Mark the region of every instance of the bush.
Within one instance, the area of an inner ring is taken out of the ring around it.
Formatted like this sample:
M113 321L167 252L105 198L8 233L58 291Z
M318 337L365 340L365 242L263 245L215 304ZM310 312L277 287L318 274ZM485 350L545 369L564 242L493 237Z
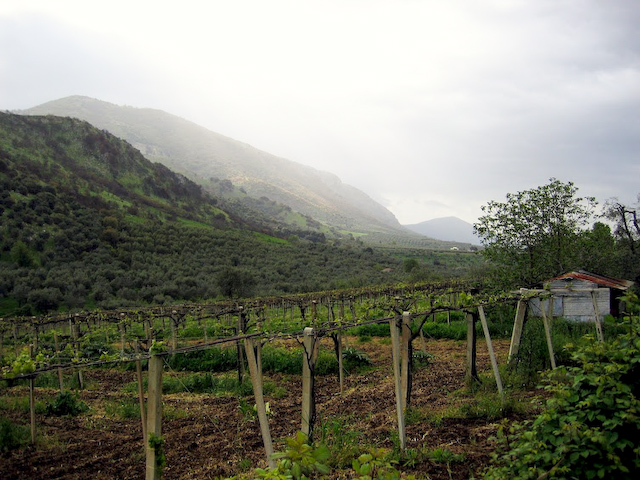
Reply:
M637 313L627 318L629 332L607 343L597 341L591 336L587 344L574 350L572 360L575 366L561 367L549 373L547 389L553 393L544 410L534 421L514 425L507 432L501 431L498 437L500 451L495 457L496 465L487 471L485 479L590 478L615 478L619 480L637 478L640 471L640 446L636 443L640 435L640 317L637 297L630 294L627 299Z
M76 416L87 411L88 407L84 402L78 399L77 395L72 394L71 392L65 391L58 394L54 400L46 405L46 414L49 415L62 416L66 415L71 416Z
M14 449L19 448L29 443L30 439L30 432L28 427L16 424L4 417L0 417L0 452L7 452Z

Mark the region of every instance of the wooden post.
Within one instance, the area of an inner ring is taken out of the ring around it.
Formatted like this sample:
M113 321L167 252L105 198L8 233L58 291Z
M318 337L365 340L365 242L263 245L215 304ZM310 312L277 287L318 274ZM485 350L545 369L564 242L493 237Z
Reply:
M31 443L34 444L36 443L36 432L35 409L35 376L31 376L33 377L29 377L29 392L30 414L30 423ZM29 345L30 352L30 356L33 357L34 351L33 345Z
M63 377L62 367L58 367L57 370L59 385L60 392L63 392L64 388ZM59 345L58 336L57 332L54 331L54 343L56 356L60 353Z
M404 415L403 401L404 393L402 390L401 369L400 335L400 330L397 319L392 319L389 321L392 344L392 357L395 385L396 406L398 422L398 433L401 451L406 448L405 416Z
M118 327L118 329L120 333L121 351L121 356L124 356L125 350L125 329L123 324L119 322Z
M203 329L204 343L208 343L208 334L207 323L207 319L206 317L202 320L203 324Z
M401 357L401 375L402 397L402 405L403 411L406 411L408 403L408 395L410 384L410 353L411 331L410 322L411 324L411 316L410 312L403 312L402 317Z
M243 381L245 373L245 368L244 359L241 346L240 341L236 341L237 363L238 384L241 385ZM240 307L241 311L238 315L237 321L236 334L239 336L244 333L245 325L243 311L242 313L243 308Z
M310 439L312 433L315 414L314 383L314 356L316 339L315 338L315 329L311 327L306 327L303 331L303 345L304 349L303 354L302 415L302 432Z
M542 315L542 319L547 343L551 367L552 369L556 369L556 364L552 341L550 324L548 320L547 315L544 308L541 308Z
M250 338L245 338L244 343L252 384L258 417L259 421L268 464L271 469L276 467L275 461L272 457L274 452L273 447L263 394L262 369L260 363L259 356L257 357L254 350L254 341ZM260 348L259 341L257 345L259 352Z
M136 375L138 386L138 396L141 416L142 428L143 441L146 446L148 439L147 434L147 420L144 395L143 380L141 361L139 358L136 361ZM135 351L136 357L139 353L139 346L136 340L135 347Z
M162 357L157 355L152 355L149 361L148 384L147 430L148 439L145 443L146 447L146 480L159 480L162 475L159 455L163 455L161 443L162 403L162 385L163 363ZM155 448L150 445L152 439L157 446Z
M18 327L16 323L13 323L13 329L14 349L14 354L17 350L18 344Z
M34 445L36 441L36 433L35 410L35 377L29 377L29 390L30 412L30 420L31 442Z
M595 317L595 321L597 337L600 342L604 341L602 326L599 315L597 300L594 292L592 289L591 293L592 301L594 309Z
M74 347L76 355L78 355L79 345L79 340L78 342L79 334L79 326L74 322L71 326L72 337L74 342ZM78 388L83 391L84 386L83 377L83 373L81 368L77 368L75 375L78 383Z
M477 342L476 325L476 315L472 312L466 312L467 332L467 342L466 365L465 374L466 378L466 382L470 385L472 381L479 381L476 363L476 346Z
M176 319L172 316L171 318L170 316L171 323L172 343L171 342L172 350L173 351L174 351L178 348L177 327L177 319Z
M38 350L38 344L39 334L39 330L37 325L35 325L33 331L33 340L34 352Z
M501 379L497 361L491 340L487 322L485 314L482 306L480 305L478 309L479 314L484 333L486 343L489 354L492 367L497 386L498 391L501 397L504 397L503 385Z
M527 307L527 301L523 299L520 299L517 304L516 314L512 334L508 358L508 362L511 362L515 357L518 354L522 336L524 324L525 323Z
M338 351L337 351L339 371L339 378L340 392L342 395L344 388L344 377L343 356L342 333L340 330L337 335L337 345Z

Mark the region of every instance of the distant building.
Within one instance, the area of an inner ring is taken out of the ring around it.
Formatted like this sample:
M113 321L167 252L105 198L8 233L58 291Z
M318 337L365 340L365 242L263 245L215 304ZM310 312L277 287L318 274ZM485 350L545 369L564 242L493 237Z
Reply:
M551 300L553 304L550 311L549 300L535 299L529 302L532 316L542 316L541 306L547 314L552 310L554 317L562 317L578 321L595 321L597 311L597 317L601 322L605 315L610 315L618 316L620 312L620 298L628 288L632 286L634 282L626 280L611 278L583 271L574 271L555 277L544 282L544 288L554 295Z

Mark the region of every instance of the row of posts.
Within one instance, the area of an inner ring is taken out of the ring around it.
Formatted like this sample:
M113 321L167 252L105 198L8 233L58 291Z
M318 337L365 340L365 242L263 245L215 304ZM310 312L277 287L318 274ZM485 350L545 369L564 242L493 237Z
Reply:
M151 355L149 360L148 383L148 398L145 410L142 376L141 361L136 359L136 370L141 411L143 436L146 452L146 480L156 480L161 478L160 458L163 454L161 440L163 359L161 355ZM391 339L397 420L400 448L404 450L406 446L405 417L410 381L410 344L412 340L411 322L412 316L408 311L399 316L389 320ZM272 456L274 452L263 393L261 350L263 340L258 336L246 336L244 340L244 348L250 373L262 437L269 467L276 466ZM314 384L314 369L318 354L319 342L314 328L308 327L303 332L302 416L301 429L309 438L312 434L315 415ZM479 306L477 311L467 311L467 335L466 376L469 381L478 379L476 364L476 323L480 319L499 395L505 396L483 306ZM525 318L527 303L522 299L518 304L509 354L510 359L517 354ZM34 377L30 377L31 426L32 440L35 441ZM552 369L555 365L549 323L543 308L542 310ZM341 336L337 335L336 343L339 363L341 393L343 384L343 371L341 363ZM59 369L60 382L62 386L62 373Z

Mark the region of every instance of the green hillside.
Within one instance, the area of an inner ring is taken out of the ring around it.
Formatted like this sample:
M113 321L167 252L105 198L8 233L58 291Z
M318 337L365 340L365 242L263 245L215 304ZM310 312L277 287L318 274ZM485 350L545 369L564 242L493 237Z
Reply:
M302 230L300 236L279 230L278 224L256 226L237 212L226 210L221 201L203 192L200 186L160 164L150 162L127 143L82 121L58 117L22 116L0 112L0 315L27 314L54 310L195 301L226 296L270 295L398 281L402 277L401 261L348 238L328 241L325 236Z
M402 232L402 228L393 214L361 191L344 183L336 176L259 150L249 145L211 131L198 125L160 110L120 106L83 96L72 96L43 104L20 113L32 115L50 114L80 118L129 142L151 160L162 163L177 172L181 172L207 189L211 188L225 198L229 197L237 203L242 203L254 210L261 210L263 205L254 200L262 198L288 207L300 217L293 219L282 212L279 219L284 222L304 222L303 218L313 217L327 228L357 233ZM225 181L236 189L219 191L220 181Z

